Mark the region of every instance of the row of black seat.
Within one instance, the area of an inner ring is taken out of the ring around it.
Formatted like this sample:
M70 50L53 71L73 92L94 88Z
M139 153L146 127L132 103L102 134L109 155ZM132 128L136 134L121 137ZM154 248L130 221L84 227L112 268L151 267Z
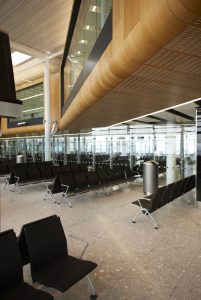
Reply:
M36 289L23 281L23 265L30 263L32 280L37 282L45 286L54 288L62 292L64 292L86 276L91 290L91 298L95 299L97 297L95 289L87 275L96 268L97 264L93 262L81 259L88 243L80 239L76 239L84 243L84 250L79 259L68 254L67 244L65 234L59 217L55 215L42 219L23 225L19 236L17 239L13 229L0 233L0 300L50 300L54 299L50 294Z
M131 203L140 207L140 211L139 212L133 219L133 223L136 223L137 218L143 215L152 223L157 230L158 226L157 224L151 215L151 213L172 201L177 198L193 189L195 186L195 175L193 175L177 181L162 187L157 190L154 194L144 197L138 199Z
M8 185L16 185L21 193L20 185L22 185L39 182L49 181L55 178L59 175L61 177L62 183L69 186L68 192L79 192L86 191L90 189L98 188L108 186L119 183L127 182L129 180L133 180L137 173L132 171L127 167L115 167L114 169L106 168L97 168L97 171L89 171L86 165L79 164L75 165L69 165L53 166L51 162L46 162L42 163L34 163L18 164L15 169L12 170L10 175L7 179L5 187Z

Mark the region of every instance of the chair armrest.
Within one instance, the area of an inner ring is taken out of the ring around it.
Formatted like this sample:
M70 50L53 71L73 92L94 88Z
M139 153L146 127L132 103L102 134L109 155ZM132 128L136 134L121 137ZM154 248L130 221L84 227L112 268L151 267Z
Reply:
M137 199L138 201L141 200L146 200L151 202L151 199L143 197L141 197Z
M15 178L17 183L19 182L20 177L16 176L13 177Z
M69 188L69 186L67 185L62 184L60 185L66 189L65 192L67 192Z
M74 236L70 234L71 235L66 236L69 238L72 238L73 239L81 242L85 244L84 248L83 249L80 256L79 257L81 260L87 248L89 243L86 241Z

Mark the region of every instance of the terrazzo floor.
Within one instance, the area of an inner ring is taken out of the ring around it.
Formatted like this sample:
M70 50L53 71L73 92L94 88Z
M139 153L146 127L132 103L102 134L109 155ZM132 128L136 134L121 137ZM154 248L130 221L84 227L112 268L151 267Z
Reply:
M71 197L73 207L69 208L66 203L55 204L50 200L43 201L45 190L44 185L33 185L22 188L22 194L14 193L8 190L4 191L2 182L0 195L1 203L1 232L12 227L18 235L22 225L32 221L55 213L60 216L66 235L72 234L89 242L89 246L85 254L84 258L97 262L98 266L90 276L97 290L98 299L113 300L164 300L168 299L175 300L201 300L201 206L196 207L194 202L195 194L193 190L152 214L159 225L159 229L155 230L151 224L145 218L141 218L136 224L131 223L133 216L138 212L138 208L130 203L142 194L142 186L138 183L126 185L126 184L114 188L109 197L101 190L97 195L94 191ZM59 300L82 300L89 299L89 292L84 279L63 294L49 288L39 287L51 293ZM78 256L82 249L80 243L68 238L68 245L70 253ZM29 266L25 266L24 275L26 281L31 283ZM189 199L192 204L187 204Z

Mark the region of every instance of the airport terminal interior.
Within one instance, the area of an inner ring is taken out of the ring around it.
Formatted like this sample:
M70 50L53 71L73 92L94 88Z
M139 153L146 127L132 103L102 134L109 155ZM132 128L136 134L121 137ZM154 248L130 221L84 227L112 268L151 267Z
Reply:
M0 299L5 300L69 300L99 299L113 300L201 300L201 88L201 0L70 0L0 0Z

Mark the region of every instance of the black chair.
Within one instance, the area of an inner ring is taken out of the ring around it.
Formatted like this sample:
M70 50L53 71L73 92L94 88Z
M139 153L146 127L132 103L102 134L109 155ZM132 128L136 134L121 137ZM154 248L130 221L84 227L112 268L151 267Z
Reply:
M77 191L81 192L88 191L89 189L89 187L87 179L85 172L81 171L79 172L77 172L73 174L76 184Z
M62 171L64 174L69 173L73 172L72 171L70 165L62 165Z
M53 176L56 177L56 176L61 174L62 173L62 169L61 166L53 166L51 167Z
M0 164L0 176L3 176L8 174L9 173L7 164L5 163L6 164L2 163L4 164Z
M29 178L30 182L40 182L41 180L41 176L39 168L35 165L36 166L32 166L27 169L27 171Z
M27 244L25 236L24 229L31 225L39 223L44 221L44 220L57 218L57 215L52 215L35 221L34 221L23 225L20 232L19 237L18 235L17 240L21 256L22 260L23 267L24 266L30 263L30 260L28 251Z
M31 274L33 281L56 289L64 292L85 277L86 277L92 292L91 298L95 299L97 296L94 288L88 276L89 273L96 268L97 264L93 262L80 259L73 257L68 254L67 243L64 231L59 217L51 219L29 226L24 229L29 253L30 258Z
M154 226L155 229L158 229L158 226L156 222L152 216L151 217L151 213L161 207L163 202L162 203L163 196L165 192L166 188L166 186L159 188L154 194L144 197L140 198L133 202L131 203L140 207L140 210L135 217L134 217L132 222L136 224L136 220L142 216L146 217Z
M71 206L72 208L72 204L71 202L68 198L67 194L68 188L68 186L63 184L61 181L61 180L60 176L57 176L54 181L54 182L50 184L46 184L47 190L45 195L44 200L46 200L46 195L51 197L52 198L54 203L56 203L60 204L60 201L58 197L57 202L54 196L56 194L61 194L61 197L65 198L66 201L70 208Z
M21 193L21 189L20 186L23 185L28 184L29 180L28 173L27 174L27 169L21 168L16 168L16 169L11 171L10 175L7 177L6 178L6 182L4 188L5 190L7 186L13 186L11 190L14 191L14 188L17 188L19 193Z
M60 176L62 184L67 185L68 187L68 194L71 193L77 192L76 191L76 186L74 178L72 174L73 173L64 173L66 174L61 174L61 176Z
M23 281L23 274L22 263L20 254L17 242L16 236L13 230L9 230L4 232L0 233L0 299L3 300L53 300L54 298L46 292L40 291L34 288L28 284Z
M76 173L81 171L80 167L77 163L76 165L71 165L71 169L73 173Z
M99 189L101 187L99 178L98 177L97 173L92 171L93 172L86 172L87 177L90 190L91 189Z
M47 164L44 163L39 166L40 171L42 180L46 181L53 178L53 176L51 168L50 162L45 163Z

